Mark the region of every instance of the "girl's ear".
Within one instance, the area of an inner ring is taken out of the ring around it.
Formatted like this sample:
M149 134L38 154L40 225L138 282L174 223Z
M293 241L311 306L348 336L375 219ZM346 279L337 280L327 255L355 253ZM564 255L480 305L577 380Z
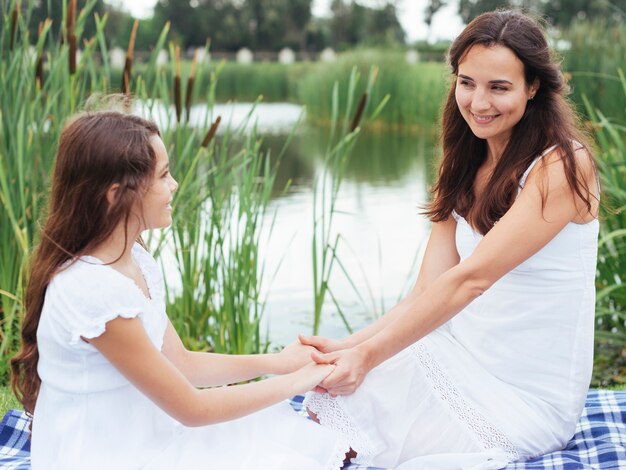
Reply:
M113 202L116 198L117 190L118 192L120 185L117 183L113 183L109 188L106 193L106 196L108 204L112 206Z

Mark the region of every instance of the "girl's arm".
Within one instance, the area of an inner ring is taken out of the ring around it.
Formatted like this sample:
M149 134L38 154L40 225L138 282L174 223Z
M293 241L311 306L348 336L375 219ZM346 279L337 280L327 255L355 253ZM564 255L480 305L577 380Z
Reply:
M231 355L188 351L184 346L178 334L172 324L168 322L161 351L191 383L194 387L207 387L237 383L269 374L283 374L295 371L310 362L313 348L299 348L287 347L281 353L271 354Z
M294 372L254 383L206 389L196 389L180 370L162 353L156 349L147 334L139 318L126 319L119 317L108 322L104 334L89 340L129 381L167 413L186 426L200 426L235 419L312 389L332 370L333 366L311 363ZM224 363L216 359L215 364L219 374L226 374ZM171 340L171 330L168 334Z
M334 363L338 367L320 384L332 394L350 394L361 383L367 372L446 322L484 292L499 279L538 251L557 235L569 222L581 220L586 221L594 215L587 213L582 200L573 194L566 180L562 161L554 151L545 168L545 175L539 175L532 171L524 188L510 209L484 238L470 257L442 274L416 298L411 303L402 314L375 335L355 347L326 354L313 354L314 359L320 363ZM578 151L586 156L578 160L581 168L580 175L593 193L596 186L593 164L584 151ZM542 187L546 192L545 205L542 197Z
M340 341L331 340L323 337L311 336L300 336L300 342L305 345L309 345L325 353L356 346L367 340L381 331L391 323L408 312L425 289L444 273L459 263L459 256L456 249L455 235L456 231L456 220L450 216L446 221L433 223L431 232L417 280L411 292L388 312L366 327Z

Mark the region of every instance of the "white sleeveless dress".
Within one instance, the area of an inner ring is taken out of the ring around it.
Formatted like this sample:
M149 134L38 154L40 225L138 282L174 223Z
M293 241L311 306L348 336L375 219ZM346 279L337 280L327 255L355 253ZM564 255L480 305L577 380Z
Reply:
M308 393L305 402L324 425L343 432L358 455L355 461L363 465L403 469L460 469L501 468L511 461L528 459L563 447L575 432L575 426L582 411L592 372L595 289L594 283L597 253L598 219L585 224L570 223L542 249L496 282L492 287L444 325L372 370L354 394L333 399L328 394ZM470 256L482 238L463 218L454 213L457 222L456 245L461 261ZM520 182L520 191L529 173L539 157L527 169Z
M286 402L233 421L196 428L185 427L166 414L122 376L95 347L80 338L95 338L105 331L106 323L116 317L139 317L154 345L160 350L168 320L165 311L164 288L158 265L146 251L136 244L132 253L146 280L151 298L147 299L133 281L94 258L84 257L54 277L47 290L37 335L40 355L38 369L42 382L34 413L31 453L33 470L143 470L210 469L284 470L299 469L314 470L339 468L347 450L345 438L296 414Z

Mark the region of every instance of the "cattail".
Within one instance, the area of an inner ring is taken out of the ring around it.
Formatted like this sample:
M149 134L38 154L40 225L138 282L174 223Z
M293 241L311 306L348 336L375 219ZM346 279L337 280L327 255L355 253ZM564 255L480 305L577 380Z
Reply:
M18 16L21 5L21 1L19 0L18 0L12 13L11 21L10 38L10 50L12 50L14 46L15 37L16 33Z
M138 25L138 20L136 19L133 24L129 41L125 63L122 76L122 82L121 89L123 94L130 95L130 84L132 71L132 67L134 55L134 48L136 36Z
M188 122L190 118L190 111L192 96L193 88L195 77L195 69L197 61L197 49L194 53L191 69L190 75L188 79L186 93L185 107L186 111L186 116Z
M221 116L218 116L211 126L204 138L202 142L202 147L208 148L209 145L214 136L221 121Z
M36 61L35 72L35 82L37 89L41 89L43 82L43 66L44 54L43 50L38 56ZM38 26L38 37L41 38L44 26L47 22L52 20L48 18L44 22L40 22Z
M66 21L66 34L69 46L69 71L70 75L75 74L76 68L76 60L77 42L75 34L75 22L76 14L77 0L70 0L68 6L67 16Z
M174 80L174 101L175 105L176 115L177 122L180 122L182 112L181 95L181 82L180 59L180 49L178 45L175 50L175 54L176 70Z
M361 96L360 100L357 107L356 112L351 123L350 132L352 132L358 127L361 120L364 109L366 105L368 96L367 92L364 92Z

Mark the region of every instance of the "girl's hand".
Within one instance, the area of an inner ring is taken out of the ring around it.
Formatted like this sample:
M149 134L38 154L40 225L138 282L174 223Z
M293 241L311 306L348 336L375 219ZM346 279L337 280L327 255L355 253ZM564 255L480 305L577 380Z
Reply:
M329 339L321 336L311 336L299 335L298 338L300 343L304 345L311 346L316 349L320 352L324 353L328 353L340 350L346 348L343 346L341 341Z
M318 385L335 369L335 366L331 364L318 364L314 362L310 362L310 363L292 373L295 381L294 385L296 394L302 394L314 389Z
M312 358L319 364L335 364L336 368L320 383L320 387L324 389L332 396L352 394L361 384L367 374L371 369L369 363L367 354L359 347L347 349L324 354L318 353L313 353Z
M276 373L281 374L289 373L297 370L309 363L313 363L311 354L316 351L313 347L304 345L297 341L296 341L285 347L281 352L276 355L277 362Z

